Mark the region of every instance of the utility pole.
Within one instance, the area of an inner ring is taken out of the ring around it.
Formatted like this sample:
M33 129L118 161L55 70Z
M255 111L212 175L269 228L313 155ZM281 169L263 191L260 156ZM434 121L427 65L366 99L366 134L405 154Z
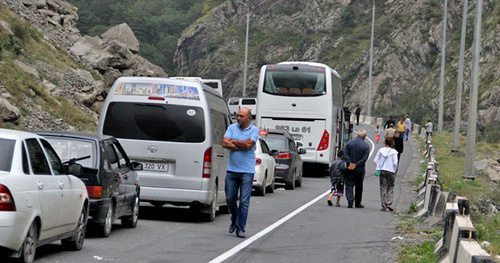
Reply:
M371 36L370 53L369 77L369 84L367 98L367 116L371 116L371 99L372 83L372 79L373 59L373 55L374 37L374 33L375 13L375 0L373 0L372 20Z
M472 71L470 90L468 122L467 137L467 142L465 158L465 169L464 178L475 179L474 170L475 145L476 141L477 106L478 100L479 78L480 71L479 64L481 44L481 35L482 13L482 0L477 0L476 5L476 11L474 29L472 64Z
M248 49L248 45L249 27L249 11L247 14L246 37L245 44L245 48L244 67L244 81L243 86L242 97L245 97L246 95L247 81L247 65Z
M464 0L463 13L461 36L460 49L459 66L458 73L456 94L455 111L454 130L453 137L452 152L458 151L459 147L459 142L461 119L461 102L463 86L463 69L465 44L466 30L467 18L468 4L468 0Z
M438 122L438 133L442 133L443 129L443 125L444 97L444 84L445 64L446 42L447 20L447 6L448 0L445 0L444 4L443 27L442 49L441 54L442 55L441 62L440 86L439 91L439 99Z

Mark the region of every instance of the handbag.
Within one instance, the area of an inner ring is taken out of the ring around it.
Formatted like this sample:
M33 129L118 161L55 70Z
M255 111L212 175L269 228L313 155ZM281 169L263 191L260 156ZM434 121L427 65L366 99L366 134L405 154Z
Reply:
M381 170L376 170L375 175L376 176L380 176L381 172ZM381 166L382 167L383 167L387 158L386 156Z

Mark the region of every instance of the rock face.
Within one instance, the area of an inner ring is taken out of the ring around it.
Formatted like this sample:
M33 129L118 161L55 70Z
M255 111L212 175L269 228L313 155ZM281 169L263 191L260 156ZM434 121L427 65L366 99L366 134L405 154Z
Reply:
M168 77L164 70L136 54L139 50L139 43L134 34L127 24L121 24L111 28L101 37L81 36L75 26L78 17L77 8L62 0L0 0L0 4L4 4L19 17L32 23L44 36L44 42L54 49L59 48L66 51L82 68L61 69L42 61L35 61L21 57L14 61L20 71L28 73L34 76L51 96L61 96L71 100L81 110L88 115L93 116L96 121L106 95L113 82L120 76L145 76ZM14 122L28 129L73 130L75 129L44 110L30 98L25 98L23 104L29 115L22 115L20 110L12 104L11 95L4 89L0 89L0 119L6 122ZM6 21L0 21L0 31L12 34L12 27ZM56 99L54 103L59 103Z
M360 103L365 113L368 83L371 18L372 1L299 1L279 0L273 1L251 0L233 0L225 2L190 27L179 40L175 60L179 74L222 79L226 97L240 96L243 79L243 61L245 46L246 12L250 9L250 26L247 93L256 95L259 71L262 65L294 60L322 62L336 69L343 78L345 105L351 107ZM409 113L415 117L437 119L440 53L442 38L442 2L420 1L393 0L377 2L372 92L373 106L372 114L379 116ZM498 82L500 75L498 60L500 49L500 26L494 23L495 0L485 0L483 15L483 29L481 60L481 97L479 105L479 127L492 123L500 123L499 104L500 97ZM451 127L454 116L454 103L458 63L462 7L461 3L449 7L450 17L448 27L444 119ZM468 103L468 88L470 81L471 42L466 47L463 106L465 113ZM469 21L474 17L475 3L469 2ZM467 38L472 39L472 29L469 25Z

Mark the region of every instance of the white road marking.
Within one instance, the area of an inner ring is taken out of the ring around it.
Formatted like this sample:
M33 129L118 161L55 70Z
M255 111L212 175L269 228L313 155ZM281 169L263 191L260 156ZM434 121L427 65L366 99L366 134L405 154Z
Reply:
M236 246L212 260L208 263L219 263L224 261L231 257L245 248L270 232L283 224L309 207L330 193L330 190L328 190L321 194L312 200L297 209L266 228ZM372 146L368 159L371 157L375 149L375 145L370 138L366 137L370 142Z

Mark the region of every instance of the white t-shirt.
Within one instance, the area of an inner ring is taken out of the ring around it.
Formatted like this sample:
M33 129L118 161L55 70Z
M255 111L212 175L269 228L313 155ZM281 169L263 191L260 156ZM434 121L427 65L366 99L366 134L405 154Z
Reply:
M432 132L433 128L433 124L430 122L429 122L425 125L426 127L426 132Z

